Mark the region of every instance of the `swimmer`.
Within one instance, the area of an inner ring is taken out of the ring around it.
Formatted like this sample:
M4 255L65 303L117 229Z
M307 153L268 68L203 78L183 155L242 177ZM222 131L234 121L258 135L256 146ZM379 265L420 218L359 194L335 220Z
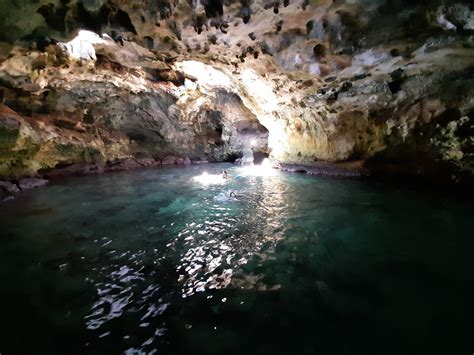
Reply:
M226 171L224 169L222 172L222 178L224 179L228 179L228 175Z
M231 191L229 197L238 198L238 195L233 191Z

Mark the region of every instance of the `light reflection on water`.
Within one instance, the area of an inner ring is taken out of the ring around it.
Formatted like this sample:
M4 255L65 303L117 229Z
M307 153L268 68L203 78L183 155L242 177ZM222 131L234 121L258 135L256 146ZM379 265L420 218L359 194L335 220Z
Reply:
M278 241L284 237L285 229L283 222L288 214L288 186L274 170L269 172L257 167L234 168L234 172L222 186L211 186L198 179L192 179L191 183L184 181L180 189L190 189L199 193L192 198L181 195L174 196L155 213L160 221L167 221L158 229L171 231L175 236L166 244L169 254L180 259L176 262L176 284L180 287L181 298L190 297L196 293L227 288L264 290L278 290L282 285L265 283L262 275L242 271L240 267L253 258L260 264L274 257L274 248ZM159 285L144 285L149 277L154 274L153 270L146 271L144 264L149 263L150 251L140 250L133 253L112 250L107 253L114 262L97 270L100 281L90 280L96 289L98 299L92 307L90 314L85 316L87 329L98 330L113 319L122 317L124 312L136 312L141 315L139 327L150 327L150 320L158 317L164 313L170 304L159 297L160 289ZM166 335L166 328L157 328L154 334L141 345L147 345L161 335ZM152 262L159 265L162 260L168 258L167 251L155 251L156 259ZM108 247L113 240L104 238L98 242L99 247ZM216 174L202 174L198 176L220 177ZM229 192L235 192L236 197L231 197ZM151 226L149 230L154 231L157 226Z
M395 323L425 330L431 325L415 316L444 306L452 296L435 287L442 283L447 289L460 289L473 273L470 256L472 241L462 238L464 232L473 230L468 214L472 205L449 201L435 204L430 198L382 187L374 188L363 182L328 180L249 167L241 168L228 165L211 165L206 167L170 168L73 179L21 195L6 208L0 205L0 220L4 237L0 240L0 276L8 286L0 296L4 304L12 304L4 313L5 322L9 325L6 348L17 353L67 353L73 346L77 353L230 353L237 343L250 353L332 353L370 353L358 342L368 332L384 343L403 336L402 331L382 331ZM456 300L463 312L453 311L453 318L437 314L446 324L468 312L473 289L467 288ZM204 184L192 178L206 171L217 176L223 168L229 172L229 179L221 184ZM29 319L33 313L36 319L17 325L17 319ZM31 339L29 346L20 340L25 335ZM421 295L418 300L405 295ZM288 338L298 340L290 344Z
M212 198L205 200L203 204L197 207L204 218L201 224L194 222L187 224L178 234L178 238L170 244L183 243L187 251L183 255L177 268L183 297L191 296L197 292L228 287L236 287L250 289L258 286L259 289L274 288L279 285L265 285L260 282L257 286L258 275L246 274L239 273L240 267L248 262L250 258L258 256L261 263L272 256L274 247L284 234L283 224L288 206L286 200L287 191L286 186L280 179L274 178L257 181L254 176L271 176L278 175L270 167L270 173L263 174L264 169L260 167L242 167L235 173L239 176L230 177L228 184L237 189L241 188L245 192L236 192L237 197L229 196L232 190L226 189ZM244 184L258 185L258 190L246 189ZM237 183L242 176L250 178ZM261 252L263 246L265 250Z

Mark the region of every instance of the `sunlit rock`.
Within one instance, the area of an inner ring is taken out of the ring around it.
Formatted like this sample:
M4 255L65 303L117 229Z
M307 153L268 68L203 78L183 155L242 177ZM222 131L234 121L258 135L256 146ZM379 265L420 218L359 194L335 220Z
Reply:
M59 43L58 45L66 50L69 55L73 58L78 59L95 60L97 59L94 44L102 44L106 42L98 35L90 31L81 30L75 38L69 42L65 43Z

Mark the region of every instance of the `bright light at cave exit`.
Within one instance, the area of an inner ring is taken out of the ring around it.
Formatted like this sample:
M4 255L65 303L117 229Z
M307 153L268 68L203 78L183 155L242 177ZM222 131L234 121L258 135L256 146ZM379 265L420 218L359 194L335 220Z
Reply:
M258 165L253 165L240 167L236 172L236 176L228 175L227 179L224 178L222 174L210 174L205 172L200 175L193 177L193 181L200 183L203 185L216 185L231 182L233 178L243 177L250 176L259 176L263 177L274 176L277 172L273 164L270 159L266 158Z
M200 175L193 177L193 180L200 183L204 185L207 185L222 184L226 182L226 179L223 178L222 174L210 174L206 172L205 172Z
M241 176L257 176L266 177L273 176L277 174L277 170L274 168L274 164L272 163L270 159L266 158L262 161L262 163L258 165L254 165L244 166L240 168L239 172Z

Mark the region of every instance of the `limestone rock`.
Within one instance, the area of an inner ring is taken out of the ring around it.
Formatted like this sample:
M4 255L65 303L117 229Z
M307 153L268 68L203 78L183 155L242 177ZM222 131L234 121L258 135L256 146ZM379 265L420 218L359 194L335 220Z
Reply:
M0 202L8 201L9 200L13 199L13 195L16 193L20 191L20 190L17 185L14 184L8 181L0 181Z
M162 165L171 165L178 164L177 159L178 161L178 158L174 156L166 156L162 161Z
M19 180L18 185L21 190L27 190L36 188L41 187L47 184L49 180L38 178L27 178Z
M12 182L6 181L0 181L0 188L4 194L12 194L16 193L20 191L17 185L13 184Z
M120 159L112 161L107 162L105 169L108 171L132 170L142 167L141 163L140 165L135 159L128 158L130 159Z
M144 167L151 167L161 165L161 160L158 159L158 160L151 157L139 157L134 160L139 164Z
M95 60L97 59L95 50L94 45L106 43L100 36L93 32L89 31L81 30L75 38L69 42L65 43L61 43L57 44L66 51L73 58L78 59Z
M73 164L40 171L41 175L49 179L74 175L84 175L100 173L104 172L104 166L101 164L92 164L76 163L78 164Z
M474 86L472 77L474 12L466 1L422 1L402 2L383 0L370 2L363 0L269 3L261 0L239 3L217 1L212 4L180 0L175 3L129 2L114 0L49 2L22 0L12 5L4 5L7 17L0 19L0 41L5 41L0 57L0 178L11 179L72 166L104 165L108 160L110 170L156 165L158 161L141 157L165 157L163 165L240 159L249 149L283 163L314 166L317 171L325 171L326 163L360 162L373 173L401 172L415 175L472 180L474 176L472 131ZM81 31L85 22L93 32Z

